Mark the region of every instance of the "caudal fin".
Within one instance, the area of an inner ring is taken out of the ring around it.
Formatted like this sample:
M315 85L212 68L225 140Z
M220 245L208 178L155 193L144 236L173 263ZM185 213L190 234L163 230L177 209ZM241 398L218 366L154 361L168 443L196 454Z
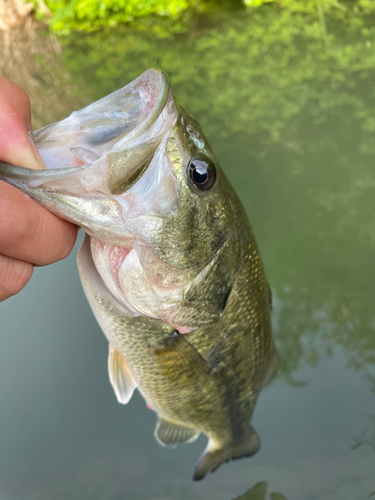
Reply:
M258 450L260 446L260 438L252 426L251 425L250 431L246 438L240 443L235 446L231 446L223 448L217 447L216 443L212 440L210 440L206 448L196 464L193 474L193 480L197 481L203 479L208 472L213 472L223 463L233 460L254 455Z

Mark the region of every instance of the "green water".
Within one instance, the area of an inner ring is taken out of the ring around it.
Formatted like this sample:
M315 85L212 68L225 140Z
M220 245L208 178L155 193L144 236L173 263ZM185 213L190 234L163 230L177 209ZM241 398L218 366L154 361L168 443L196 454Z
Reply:
M274 297L274 335L283 361L276 381L260 395L253 421L263 445L255 457L227 464L198 484L190 480L192 467L205 445L205 439L173 449L161 448L153 438L155 416L137 393L126 407L117 403L107 377L107 344L94 319L81 288L75 264L76 250L66 261L38 270L24 291L0 305L0 500L119 500L138 499L161 500L199 499L220 500L360 500L375 496L375 36L375 22L371 13L350 15L338 9L324 17L321 12L291 12L274 6L251 13L228 11L186 20L186 24L172 28L165 22L152 31L121 29L62 40L62 51L46 36L17 35L13 45L21 47L12 64L3 64L5 74L22 84L31 94L35 123L39 126L58 119L128 83L148 67L161 67L170 74L173 90L183 106L199 120L215 152L246 207L258 241Z

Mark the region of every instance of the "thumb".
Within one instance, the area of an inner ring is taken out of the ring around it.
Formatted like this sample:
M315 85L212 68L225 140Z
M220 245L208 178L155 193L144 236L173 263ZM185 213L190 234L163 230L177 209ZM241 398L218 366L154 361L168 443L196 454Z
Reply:
M36 170L41 170L46 168L41 156L32 138L31 117L30 100L26 93L21 87L0 75L0 160L19 166L29 168Z

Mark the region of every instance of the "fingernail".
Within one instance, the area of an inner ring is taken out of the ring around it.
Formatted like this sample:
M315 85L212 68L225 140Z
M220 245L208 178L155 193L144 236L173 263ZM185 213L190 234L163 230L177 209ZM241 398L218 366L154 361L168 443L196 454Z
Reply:
M29 159L31 163L27 167L35 170L42 170L46 169L45 163L44 162L36 146L32 137L32 133L31 131L27 133L27 139L30 146L33 157L33 160Z

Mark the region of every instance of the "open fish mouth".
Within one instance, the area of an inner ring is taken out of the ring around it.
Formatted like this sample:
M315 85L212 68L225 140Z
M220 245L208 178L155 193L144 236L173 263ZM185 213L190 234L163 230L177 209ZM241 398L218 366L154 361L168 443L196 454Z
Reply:
M192 153L189 148L182 145L183 132L191 130L191 124L183 121L190 118L175 102L166 73L155 69L147 71L125 87L58 122L41 129L34 134L36 144L47 167L45 171L37 171L0 163L0 178L21 190L54 214L83 228L90 237L90 250L93 262L103 282L115 300L131 315L163 320L181 333L189 333L204 324L218 320L221 308L195 307L203 311L189 319L190 305L182 307L184 297L190 300L189 289L200 274L215 267L218 246L214 244L204 253L200 247L190 266L185 263L185 251L178 261L173 249L170 256L164 247L175 248L187 246L180 236L168 228L175 224L181 231L185 226L179 222L184 213L193 214L199 207L199 196L187 187L185 167ZM191 209L189 202L193 199L195 204ZM162 234L168 234L164 241Z
M155 189L157 180L156 170L160 170L160 165L167 162L163 144L176 119L176 109L167 74L159 70L151 69L123 88L79 111L73 112L70 117L34 132L35 141L48 170L37 171L0 162L0 176L29 195L57 215L81 226L90 234L120 244L124 242L122 237L129 234L123 227L125 220L142 214L141 205L134 192L126 196L154 162L154 179L148 179L148 184ZM177 193L169 193L172 203ZM145 187L140 186L144 196ZM144 210L150 212L149 204Z

